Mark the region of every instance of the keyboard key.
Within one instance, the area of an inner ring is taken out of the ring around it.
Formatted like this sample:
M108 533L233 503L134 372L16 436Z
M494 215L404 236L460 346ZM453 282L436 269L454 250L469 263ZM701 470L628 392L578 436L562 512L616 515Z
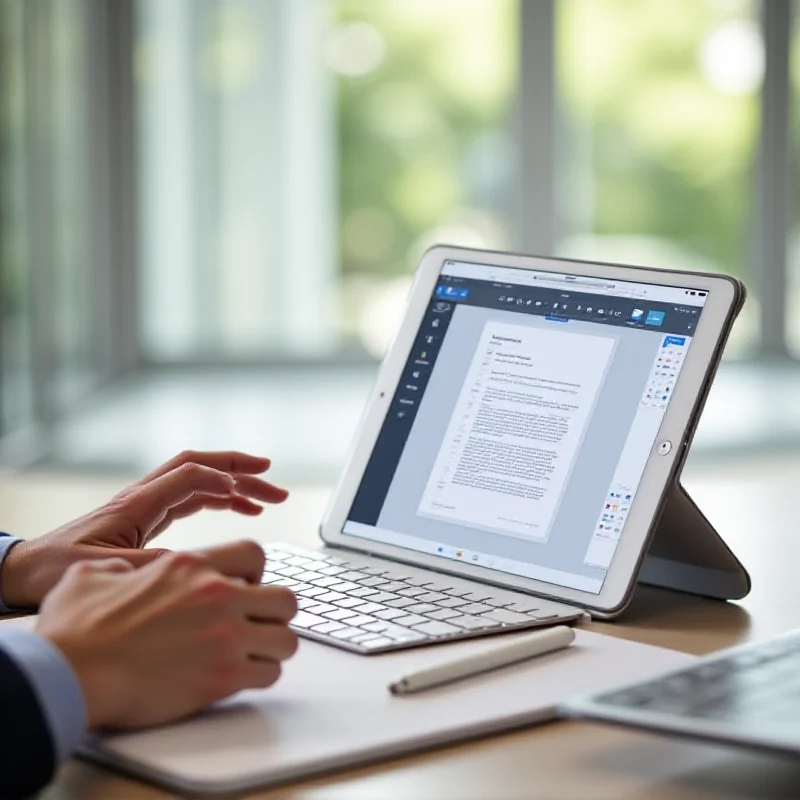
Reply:
M375 612L375 616L383 620L392 620L398 617L404 616L407 614L404 610L392 608L388 608L382 611Z
M334 591L337 591L349 594L353 590L359 589L359 585L353 582L343 581L339 581L341 582L330 585L329 588Z
M484 613L492 610L492 607L483 603L474 602L463 606L458 610L465 614L475 615Z
M307 609L312 606L318 605L315 600L311 598L299 597L297 600L297 605L299 609Z
M394 593L399 591L400 589L407 588L406 584L396 581L391 580L381 586L381 591Z
M381 568L377 567L362 567L361 571L369 575L377 576L386 574L388 571L385 567Z
M327 620L319 616L315 615L303 610L299 610L295 616L291 621L291 625L295 627L306 628L310 628L315 625L323 623Z
M270 572L266 572L262 575L261 582L262 585L267 585L281 579L283 576L276 573Z
M427 603L434 603L440 600L448 599L446 595L439 592L429 592L419 595L415 598L420 602Z
M449 619L447 624L456 625L467 630L475 630L483 628L488 628L497 627L501 624L491 619L465 615Z
M416 604L417 601L412 598L400 597L396 600L392 600L386 601L385 605L394 608L404 608L410 605Z
M415 577L406 577L405 582L408 586L417 587L421 587L431 580L429 577L421 577L423 578Z
M361 635L355 636L350 638L349 641L356 643L360 643L372 640L373 639L382 638L376 633L362 633Z
M281 577L281 578L273 582L269 585L278 586L283 586L289 588L297 586L300 582L291 578L285 577Z
M368 614L376 612L382 610L384 610L385 606L372 602L366 602L358 605L353 609L363 614Z
M371 650L393 644L392 638L384 637L377 638L364 641L359 643L362 648L369 650Z
M425 617L415 614L407 614L392 621L395 623L402 626L409 627L423 623L427 621Z
M458 597L460 598L471 593L473 591L469 588L457 587L446 591L445 593L453 597Z
M339 592L333 591L328 590L323 594L317 596L317 599L321 602L326 602L330 603L339 600L344 599L346 595Z
M424 589L420 588L409 587L411 588L405 588L398 591L397 594L402 596L409 597L414 597L423 594L427 593Z
M463 596L465 600L476 602L482 602L486 600L490 599L494 596L483 591L479 591L477 592L470 592L464 595Z
M465 605L469 602L460 597L451 597L436 602L437 606L445 608L453 608L460 607Z
M438 620L447 620L461 615L460 611L452 609L437 609L437 610L426 613L426 616L431 619Z
M424 634L418 632L411 628L400 628L387 631L383 634L397 641L405 643L419 641L423 641L430 638Z
M320 595L327 594L328 590L323 588L317 587L313 587L301 590L296 594L309 598L314 598Z
M423 585L423 587L433 592L433 591L441 593L447 592L454 588L454 584L450 583L447 583L436 580L437 581L431 581Z
M329 619L337 621L341 621L356 615L355 612L348 609L335 609L335 610L327 612L323 615L326 619Z
M553 619L559 616L559 615L556 611L542 610L534 611L529 613L528 615L533 617L538 620L542 620Z
M273 571L285 577L292 577L300 574L308 570L306 570L300 567L290 566L279 566L274 566Z
M302 567L308 569L310 565L315 563L310 559L298 556L292 556L292 557L283 562L291 566Z
M347 618L346 623L347 625L357 627L363 627L370 623L375 622L376 617L366 614L356 614L355 616Z
M407 606L405 610L410 613L427 614L427 612L433 611L437 610L437 606L433 605L429 603L416 603L413 605Z
M332 632L346 627L343 623L332 621L328 621L321 624L312 626L311 630L317 633L328 634Z
M306 602L311 602L313 605L305 609L311 613L319 615L325 614L325 613L336 610L336 606L325 603L320 603L315 599L310 599Z
M354 597L358 597L362 598L370 596L380 594L379 590L377 590L371 587L360 587L355 589L348 591L348 595Z
M531 618L530 616L516 612L503 608L497 608L481 616L493 619L504 624L514 624L530 622Z
M413 630L431 636L442 636L461 632L460 628L445 622L435 621L429 621L422 624L414 626Z
M372 622L361 626L364 630L377 633L381 633L387 631L392 630L393 626L385 622Z
M366 576L362 573L357 571L349 571L342 573L338 576L341 580L352 581L358 581L364 578Z
M379 603L386 603L388 600L399 599L399 595L393 593L382 591L378 591L378 592L368 597L370 602ZM349 594L353 595L355 592L350 592ZM357 596L363 596L362 594Z
M522 601L517 601L507 606L506 606L509 610L521 613L529 613L538 610L542 604L540 601L532 600L524 600Z
M513 601L506 598L490 598L485 601L487 605L498 608L502 608L507 607L512 605Z
M329 587L334 584L340 583L341 581L338 577L334 578L335 577L325 576L324 577L317 579L313 581L314 585L321 587Z
M329 565L319 569L319 571L322 575L331 576L337 576L348 571L345 568L333 565Z
M275 550L269 547L265 550L266 556L268 561L284 561L292 556L289 553L283 552L279 550Z
M335 601L335 605L342 608L352 608L355 606L361 605L363 602L362 598L345 597L343 599Z
M321 573L316 571L310 570L309 571L305 571L296 576L298 580L310 583L314 583L318 580L324 577Z
M365 586L374 587L384 585L387 581L383 577L371 577L363 578L359 581L360 585Z
M315 588L311 584L305 583L297 583L292 587L292 591L296 594L299 592L309 588Z
M330 633L331 637L344 640L348 640L364 632L359 629L350 627L345 627Z

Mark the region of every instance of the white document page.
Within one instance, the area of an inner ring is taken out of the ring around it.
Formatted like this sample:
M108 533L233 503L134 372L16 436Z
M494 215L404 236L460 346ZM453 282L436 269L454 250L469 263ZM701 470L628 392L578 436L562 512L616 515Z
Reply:
M486 323L417 513L534 540L545 542L616 344L616 338L493 322Z

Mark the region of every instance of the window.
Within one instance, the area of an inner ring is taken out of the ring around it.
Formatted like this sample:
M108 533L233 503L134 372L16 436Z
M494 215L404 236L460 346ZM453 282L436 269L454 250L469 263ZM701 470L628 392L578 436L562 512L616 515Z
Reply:
M558 84L565 143L561 149L560 222L562 235L559 250L566 255L663 267L734 273L750 287L749 300L730 347L740 354L756 343L759 302L751 266L755 183L754 166L759 127L759 93L764 72L764 54L758 19L759 5L749 0L670 0L560 0L557 4Z

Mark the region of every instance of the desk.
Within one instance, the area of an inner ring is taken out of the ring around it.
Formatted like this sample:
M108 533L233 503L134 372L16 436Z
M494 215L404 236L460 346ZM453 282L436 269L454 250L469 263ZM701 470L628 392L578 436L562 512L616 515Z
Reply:
M261 800L276 800L298 796L323 799L426 798L645 798L655 800L678 798L792 798L800 796L800 762L603 726L583 723L554 723L250 795ZM700 654L754 638L761 638L800 625L799 538L795 533L800 464L750 465L747 471L716 469L685 481L697 500L750 570L753 580L753 593L739 604L717 603L643 587L628 613L617 623L592 623L592 630ZM328 494L324 489L298 489L293 500L256 522L209 514L174 526L162 539L165 546L178 547L243 536L268 536L310 545L315 539L315 528ZM116 482L79 481L68 484L42 481L17 479L0 487L0 502L9 528L19 530L23 522L30 527L32 509L40 515L41 531L104 501L120 484ZM48 800L164 800L174 795L74 760L63 767L54 785L42 796ZM39 502L45 491L49 502Z

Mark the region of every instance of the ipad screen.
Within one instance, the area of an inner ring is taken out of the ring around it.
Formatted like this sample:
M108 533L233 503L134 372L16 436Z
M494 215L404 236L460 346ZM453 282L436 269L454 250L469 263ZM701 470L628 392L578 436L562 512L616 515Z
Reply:
M342 533L599 594L707 297L707 291L454 262L445 262Z

